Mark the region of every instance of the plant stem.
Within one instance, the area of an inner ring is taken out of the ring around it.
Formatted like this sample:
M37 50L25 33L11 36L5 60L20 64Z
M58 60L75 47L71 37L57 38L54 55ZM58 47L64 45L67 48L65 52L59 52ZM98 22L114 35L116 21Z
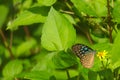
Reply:
M112 17L111 19L110 8L110 0L107 0L107 13L108 11L107 16L107 21L109 34L110 43L113 43L112 36L112 24L111 26L112 20L111 21Z
M13 32L11 30L10 37L10 46L8 47L12 48L12 44L13 38Z
M101 61L103 67L105 70L105 67L103 61Z
M93 44L92 38L91 37L89 31L85 32L84 30L84 33L91 45L92 44ZM77 28L75 29L81 30L79 26L79 25L74 26Z
M9 52L11 60L12 59L14 59L14 56L10 47L7 42L6 38L2 30L0 28L0 34L3 40L3 42L5 46Z
M93 45L93 42L89 32L86 32L86 35L91 45L92 43Z
M70 75L68 70L66 68L66 72L67 74L68 80L70 79Z
M104 66L103 58L101 56L102 61L101 62L104 69L105 69L105 64Z
M107 62L106 60L106 69L109 65L109 60L110 59L106 58Z

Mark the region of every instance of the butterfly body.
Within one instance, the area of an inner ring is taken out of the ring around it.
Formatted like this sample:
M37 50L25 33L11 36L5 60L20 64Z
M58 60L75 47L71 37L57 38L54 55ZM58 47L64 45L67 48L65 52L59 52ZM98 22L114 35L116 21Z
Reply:
M72 50L80 59L81 64L85 67L87 68L91 68L93 66L94 58L94 54L97 52L95 51L89 47L83 44L76 44L72 46Z

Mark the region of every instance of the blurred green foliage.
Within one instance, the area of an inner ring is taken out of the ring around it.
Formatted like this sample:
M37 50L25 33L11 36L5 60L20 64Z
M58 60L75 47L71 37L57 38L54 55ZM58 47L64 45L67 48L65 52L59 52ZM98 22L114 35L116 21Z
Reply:
M120 5L120 0L63 0L4 0L6 1L1 0L0 3L0 42L0 80L120 80L120 60L119 55L120 51L119 46L120 48L120 9L119 11ZM89 46L98 52L106 50L108 53L106 58L102 62L97 56L97 52L95 55L94 66L89 69L85 68L81 65L80 60L75 56L71 50L71 46L76 43L81 43Z

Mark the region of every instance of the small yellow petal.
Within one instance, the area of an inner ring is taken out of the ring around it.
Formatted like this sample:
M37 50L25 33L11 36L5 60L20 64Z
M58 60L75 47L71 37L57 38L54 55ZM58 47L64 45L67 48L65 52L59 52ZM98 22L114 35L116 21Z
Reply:
M100 60L104 59L107 55L108 52L105 50L101 52L98 52L97 56Z

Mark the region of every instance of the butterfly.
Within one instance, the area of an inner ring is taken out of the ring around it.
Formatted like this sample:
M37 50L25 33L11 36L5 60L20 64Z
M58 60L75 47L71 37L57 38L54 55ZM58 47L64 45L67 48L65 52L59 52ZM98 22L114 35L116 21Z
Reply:
M75 55L77 55L80 59L81 64L86 68L91 68L93 66L94 60L94 56L96 52L96 51L87 46L83 44L76 44L72 46L72 50Z

